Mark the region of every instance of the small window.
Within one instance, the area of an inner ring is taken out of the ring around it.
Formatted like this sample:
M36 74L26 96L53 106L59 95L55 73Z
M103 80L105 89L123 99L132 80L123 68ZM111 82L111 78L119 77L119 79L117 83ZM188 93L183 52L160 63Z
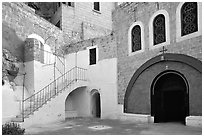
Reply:
M192 38L202 35L202 3L200 2L180 2L177 8L176 13L176 41L178 42Z
M90 61L90 65L92 65L96 64L96 48L92 48L94 49L89 49L89 53Z
M94 2L94 10L99 11L100 11L100 3L98 2Z
M165 22L165 16L162 14L158 14L160 15L156 16L153 22L153 31L154 45L160 44L161 43L166 42Z
M128 31L128 50L129 56L135 55L135 54L143 52L145 48L144 45L145 41L144 43L144 27L142 22L140 21L136 21L138 22L134 22L130 27Z
M61 5L61 3L59 2L57 2L57 7L60 7Z
M198 18L197 7L197 3L195 2L187 2L185 3L184 3L181 9L181 36L187 35L195 32L198 31Z
M137 25L133 27L132 31L131 35L132 33L132 52L136 52L135 51L141 50L141 27L138 25Z
M169 15L167 11L165 10L157 10L151 17L149 23L149 45L150 49L153 49L165 46L170 44L170 27L169 23L170 23L169 19Z
M67 2L67 5L71 7L74 7L74 2Z
M71 7L74 7L74 2L63 2L61 3Z

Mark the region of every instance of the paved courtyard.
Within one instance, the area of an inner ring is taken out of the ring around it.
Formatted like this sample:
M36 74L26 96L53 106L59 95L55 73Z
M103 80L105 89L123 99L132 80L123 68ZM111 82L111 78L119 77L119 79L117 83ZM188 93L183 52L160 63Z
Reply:
M31 135L155 135L159 134L164 135L201 135L202 133L202 128L185 126L179 123L148 123L150 124L144 123L134 123L129 121L111 120L107 119L87 118L78 118L76 119L68 119L64 122L61 122L53 124L37 126L29 127L31 128L26 129L26 134Z

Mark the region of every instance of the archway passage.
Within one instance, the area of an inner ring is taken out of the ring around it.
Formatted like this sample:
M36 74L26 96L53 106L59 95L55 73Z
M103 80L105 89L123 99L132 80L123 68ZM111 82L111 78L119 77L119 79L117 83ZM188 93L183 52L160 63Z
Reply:
M65 101L65 117L67 118L86 117L90 115L89 112L90 112L89 105L90 104L89 101L89 96L90 96L86 91L86 87L81 87L77 88L70 93L67 97Z
M180 75L176 73L170 72L163 74L156 78L155 82L153 84L152 94L151 96L152 100L151 104L152 108L152 112L154 116L154 121L155 123L164 122L181 122L185 124L185 118L188 114L188 88L184 78Z
M92 107L93 105L92 110L92 115L95 117L100 118L101 116L101 107L100 98L100 94L97 92L96 94L95 92L92 98Z

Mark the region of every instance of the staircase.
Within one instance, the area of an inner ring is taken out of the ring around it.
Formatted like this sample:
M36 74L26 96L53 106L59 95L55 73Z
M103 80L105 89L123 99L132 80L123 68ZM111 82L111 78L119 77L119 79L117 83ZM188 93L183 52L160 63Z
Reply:
M21 114L17 115L16 118L13 119L12 122L24 122L24 119L29 118L29 116L34 114L35 111L37 111L50 101L61 93L66 89L76 82L79 81L86 81L86 69L78 67L74 67L65 73L49 84L43 88L38 92L26 99L22 101L22 110Z

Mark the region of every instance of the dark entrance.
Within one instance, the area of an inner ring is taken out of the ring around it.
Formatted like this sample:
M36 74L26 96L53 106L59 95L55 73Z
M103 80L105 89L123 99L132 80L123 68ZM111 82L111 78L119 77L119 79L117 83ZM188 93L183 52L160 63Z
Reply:
M92 112L93 116L99 118L101 117L101 110L100 99L100 95L97 91L97 93L94 93L92 100L92 107L93 105Z
M177 72L165 72L157 77L153 83L152 89L151 100L151 112L154 117L154 121L155 123L164 122L181 122L185 124L185 118L188 114L188 88L187 83L185 79L182 75Z

